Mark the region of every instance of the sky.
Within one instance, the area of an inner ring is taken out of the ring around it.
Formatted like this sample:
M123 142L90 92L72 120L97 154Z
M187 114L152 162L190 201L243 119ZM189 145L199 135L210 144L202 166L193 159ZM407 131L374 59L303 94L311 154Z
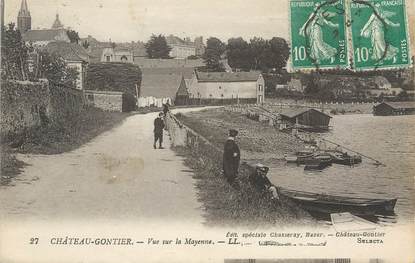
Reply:
M43 28L50 28L55 18L56 13L59 13L61 21L65 27L70 27L80 33L81 37L91 35L102 41L110 39L117 42L142 40L146 41L153 33L166 35L173 34L183 37L188 36L192 38L199 36L209 37L214 36L226 41L230 37L242 36L247 39L257 36L268 38L279 36L286 38L288 34L288 4L286 0L262 0L261 4L257 1L235 0L117 0L27 0L32 19L32 29ZM20 5L21 0L5 0L6 5L5 14L6 22L15 22Z
M111 40L116 42L147 41L152 34L160 34L167 35L172 34L182 37L190 37L203 36L205 39L212 36L217 37L225 41L232 37L242 37L247 40L255 36L266 38L277 36L287 39L289 27L288 18L288 0L27 0L32 19L32 28L50 28L54 21L56 13L59 13L61 21L65 27L69 27L79 32L81 37L91 35L101 41ZM5 22L16 22L17 13L20 8L21 0L5 0ZM415 52L415 0L405 0L408 5L412 38L412 51Z

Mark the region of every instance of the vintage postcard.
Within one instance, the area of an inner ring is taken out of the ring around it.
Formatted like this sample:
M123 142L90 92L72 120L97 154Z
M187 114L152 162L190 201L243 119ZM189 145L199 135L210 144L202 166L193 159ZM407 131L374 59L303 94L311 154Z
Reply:
M415 2L411 0L262 0L258 1L178 0L173 1L123 0L1 0L1 71L0 110L1 167L0 180L0 263L212 262L245 263L415 263L415 258L415 171Z

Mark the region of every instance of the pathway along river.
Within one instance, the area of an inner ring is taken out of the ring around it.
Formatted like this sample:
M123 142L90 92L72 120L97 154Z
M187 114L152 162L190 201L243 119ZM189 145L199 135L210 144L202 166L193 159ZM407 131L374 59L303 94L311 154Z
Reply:
M395 218L378 218L379 221L403 224L409 220L413 220L415 199L414 192L415 158L415 116L390 116L384 117L369 115L342 115L333 117L331 124L334 128L329 132L321 135L322 137L372 157L387 165L385 166L375 166L373 161L364 158L362 163L353 167L334 164L323 171L304 171L304 166L300 166L288 164L277 164L270 168L269 176L272 182L277 185L288 188L299 190L355 197L386 198L399 198L395 208Z

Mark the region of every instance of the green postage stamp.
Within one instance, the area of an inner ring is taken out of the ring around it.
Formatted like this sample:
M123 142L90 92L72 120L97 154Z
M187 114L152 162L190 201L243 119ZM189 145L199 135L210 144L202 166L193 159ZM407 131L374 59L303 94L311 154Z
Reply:
M353 51L353 68L357 70L362 70L386 68L397 68L410 66L410 58L407 26L405 0L349 0L349 20L351 23L351 31Z
M356 71L395 68L405 68L411 65L410 47L408 33L405 0L290 0L291 40L291 65L293 70L316 69L338 69L351 68Z
M290 4L291 38L291 65L294 70L305 69L319 69L342 68L347 68L349 64L347 46L347 37L345 27L345 5L343 0L328 0L324 1L318 0L291 0Z

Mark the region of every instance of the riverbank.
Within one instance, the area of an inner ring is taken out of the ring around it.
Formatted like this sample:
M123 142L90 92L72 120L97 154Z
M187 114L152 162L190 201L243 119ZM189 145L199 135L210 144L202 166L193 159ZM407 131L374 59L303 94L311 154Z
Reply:
M302 148L302 143L295 138L283 133L278 132L274 129L256 121L250 120L240 114L226 111L222 108L175 115L183 124L193 130L196 134L191 135L192 144L187 147L175 147L174 150L180 155L185 156L185 164L193 170L199 199L203 204L205 212L206 224L212 226L243 226L256 228L261 227L312 225L317 223L310 215L287 199L283 198L278 202L274 202L267 196L253 188L248 177L254 172L252 166L258 162L266 162L280 157L284 154ZM230 128L235 128L239 130L238 143L241 150L241 163L238 176L239 190L234 189L227 183L222 174L222 155L221 150ZM210 146L202 142L194 142L198 136L204 136L212 145Z
M284 132L280 132L274 128L264 123L249 119L245 116L239 113L226 111L224 108L219 108L187 113L186 115L178 114L176 116L181 122L206 138L217 147L222 148L223 144L227 137L229 129L237 129L239 133L237 140L241 150L241 159L282 159L287 154L303 149L305 145L302 141Z
M73 150L86 143L100 134L118 125L127 117L132 113L109 112L105 112L99 109L91 107L87 107L79 114L66 117L58 121L51 121L43 126L29 129L20 134L11 136L2 140L1 151L2 151L1 174L1 184L5 184L9 183L11 179L19 174L24 164L16 159L15 153L32 154L57 154Z
M286 108L286 107L299 108L306 107L310 108L314 108L324 112L328 114L336 115L353 114L372 114L374 105L379 104L372 102L355 102L351 103L333 102L313 102L302 100L297 100L281 98L276 98L274 99L266 99L264 106L271 109Z

